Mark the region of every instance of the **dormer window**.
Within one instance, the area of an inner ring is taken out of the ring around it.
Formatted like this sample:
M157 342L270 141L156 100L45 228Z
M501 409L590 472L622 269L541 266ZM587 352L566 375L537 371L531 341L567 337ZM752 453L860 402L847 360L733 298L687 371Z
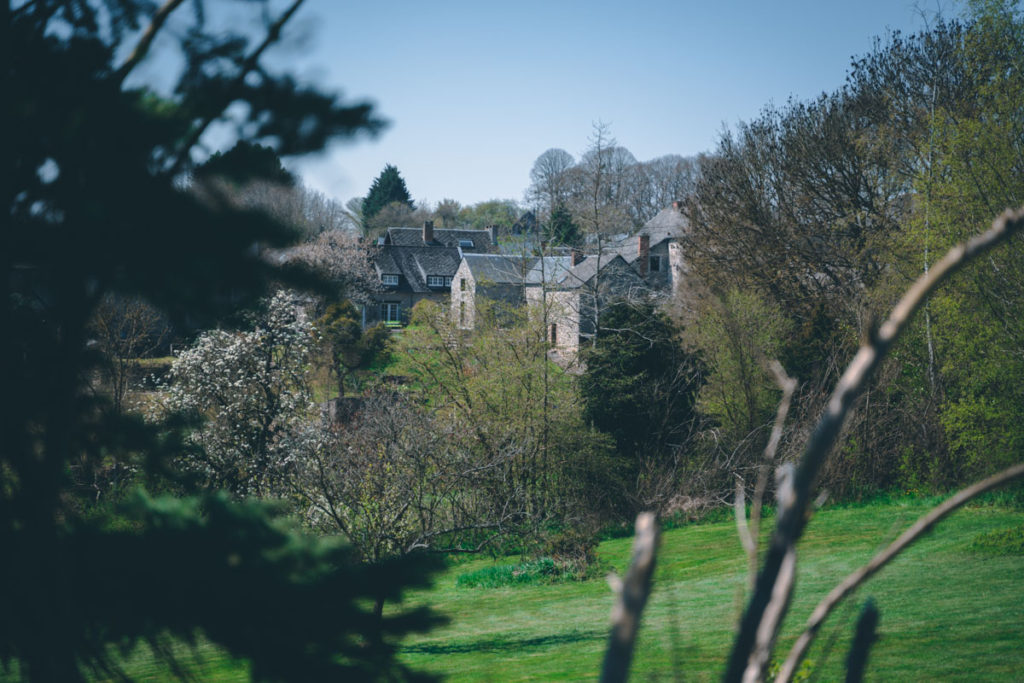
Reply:
M399 275L395 274L381 274L381 283L386 286L397 286L399 283Z
M444 276L432 275L427 276L427 283L428 287L435 287L437 288L444 287L446 278ZM447 278L447 285L450 286L451 282L451 278Z
M459 239L459 247L464 248L473 248L474 244L473 240L469 239Z

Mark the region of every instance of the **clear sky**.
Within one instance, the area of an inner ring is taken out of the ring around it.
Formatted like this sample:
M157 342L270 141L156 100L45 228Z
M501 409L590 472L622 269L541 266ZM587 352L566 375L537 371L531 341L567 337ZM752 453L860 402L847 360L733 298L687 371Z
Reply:
M629 2L566 0L519 0L512 2L466 0L343 2L336 0L308 0L292 28L307 37L299 51L279 51L303 77L356 99L371 99L391 125L379 138L335 145L319 156L286 163L310 186L340 201L364 194L387 162L398 166L414 199L435 202L448 197L467 204L493 198L522 199L534 160L549 147L561 147L577 157L586 149L594 121L606 122L617 141L642 161L671 153L689 155L712 150L722 129L753 118L766 103L784 103L790 96L804 100L841 86L851 57L869 52L876 36L919 30L937 10L936 0L862 0L856 2L825 0L633 0ZM941 7L948 16L958 13L959 7L946 1Z

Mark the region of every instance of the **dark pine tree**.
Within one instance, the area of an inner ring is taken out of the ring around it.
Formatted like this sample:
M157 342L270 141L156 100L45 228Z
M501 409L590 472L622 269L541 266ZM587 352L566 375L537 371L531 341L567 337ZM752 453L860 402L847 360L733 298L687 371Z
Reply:
M650 454L665 453L675 445L685 442L695 425L695 406L697 393L703 383L700 360L683 347L679 339L679 329L668 317L649 304L620 302L609 307L601 319L602 331L599 343L582 354L588 371L580 378L586 418L596 427L614 438L620 457L630 462L641 452Z
M297 183L295 177L283 167L277 154L272 148L242 140L225 153L217 152L195 170L194 177L201 179L217 177L240 185L255 180L267 180L274 183L291 187Z
M395 166L387 164L379 176L375 179L363 204L363 213L364 221L370 221L386 206L394 202L400 202L412 209L414 205L404 180Z
M554 244L570 246L578 246L582 241L582 235L569 210L563 204L558 204L552 212L547 227L547 236Z

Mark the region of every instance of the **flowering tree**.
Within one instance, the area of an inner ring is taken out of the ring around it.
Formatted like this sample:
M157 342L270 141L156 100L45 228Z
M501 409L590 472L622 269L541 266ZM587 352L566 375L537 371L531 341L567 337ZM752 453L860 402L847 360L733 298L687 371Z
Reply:
M236 496L269 494L288 457L288 445L315 409L306 376L311 351L313 329L296 297L285 292L277 292L249 331L213 330L205 333L176 359L170 371L162 405L164 409L204 418L192 437L199 449L179 459L184 468L198 474L209 487L226 489Z

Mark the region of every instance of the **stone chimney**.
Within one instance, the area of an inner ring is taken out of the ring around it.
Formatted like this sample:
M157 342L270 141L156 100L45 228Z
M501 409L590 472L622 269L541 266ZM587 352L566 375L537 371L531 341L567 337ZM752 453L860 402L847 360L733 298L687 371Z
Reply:
M492 224L487 227L492 248L496 248L498 243L498 226Z
M646 277L648 272L650 249L650 239L649 235L640 235L638 239L638 269L641 277Z
M571 250L571 265L574 267L581 263L584 259L582 251L575 248Z
M433 227L434 229L433 221L429 220L424 222L423 227L422 237L425 244L431 244L434 240L434 236Z

